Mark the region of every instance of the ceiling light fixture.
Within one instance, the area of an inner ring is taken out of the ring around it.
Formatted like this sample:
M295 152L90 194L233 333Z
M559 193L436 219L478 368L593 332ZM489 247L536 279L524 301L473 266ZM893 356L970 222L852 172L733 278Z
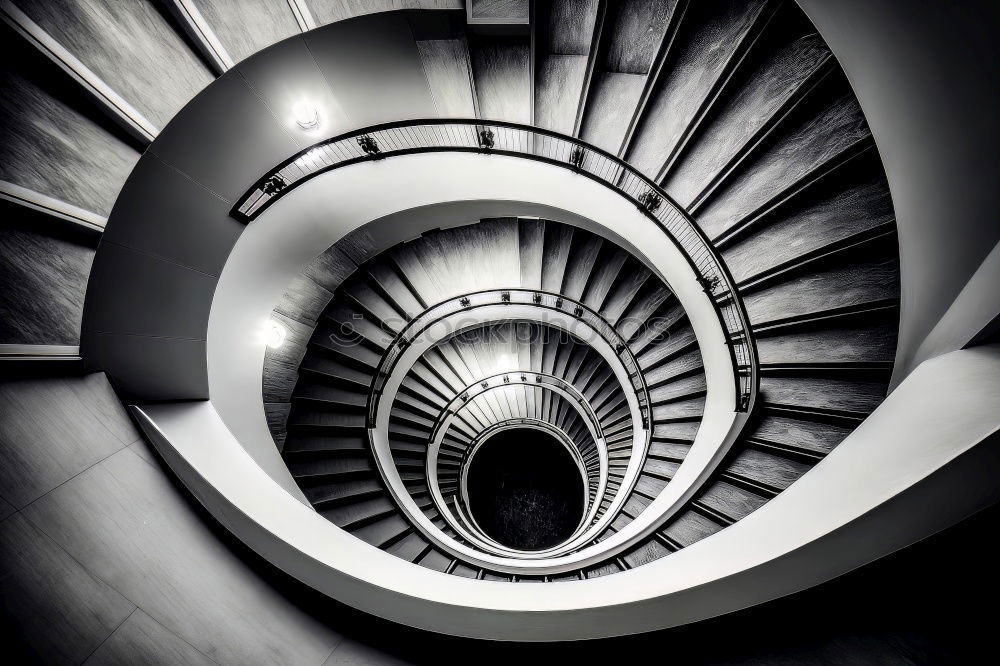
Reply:
M285 340L287 335L287 329L282 325L274 321L270 321L264 337L266 346L273 349L281 347Z
M309 131L317 129L319 125L319 117L318 110L313 106L307 103L300 102L293 105L292 110L292 115L296 123L302 130Z

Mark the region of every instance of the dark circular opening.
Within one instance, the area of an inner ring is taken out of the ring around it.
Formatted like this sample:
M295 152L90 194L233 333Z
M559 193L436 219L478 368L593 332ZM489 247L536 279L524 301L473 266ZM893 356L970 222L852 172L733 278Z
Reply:
M518 428L500 432L487 440L472 459L467 478L470 510L479 527L489 536L505 546L522 550L540 550L554 546L566 540L579 525L584 510L582 477L573 457L559 441L546 432L531 428Z

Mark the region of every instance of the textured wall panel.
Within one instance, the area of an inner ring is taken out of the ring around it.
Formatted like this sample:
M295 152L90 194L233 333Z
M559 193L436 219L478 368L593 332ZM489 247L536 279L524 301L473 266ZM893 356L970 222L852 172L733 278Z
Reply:
M529 47L526 39L514 37L481 37L474 40L471 55L477 93L482 117L520 123L530 123L530 84Z
M299 27L287 2L276 0L197 0L196 5L201 14L219 39L234 62L238 62L244 58L278 41L300 32Z
M232 248L245 226L228 215L230 204L203 187L198 186L175 169L168 167L153 154L147 153L141 158L115 207L113 216L103 236L103 241L129 247L211 275L219 276Z
M307 0L308 5L316 21L321 25L338 21L361 15L398 9L464 9L464 0Z
M464 40L457 39L417 40L417 46L423 66L439 115L449 117L474 118L475 114L472 83L467 46Z
M609 47L603 65L604 71L635 74L647 74L669 21L678 0L621 0L609 4L609 11L603 28L607 33Z
M645 74L636 74L605 72L595 76L594 86L588 98L586 115L581 130L581 137L586 141L614 154L618 153L633 112L639 101L646 79Z
M467 9L470 21L475 20L485 20L508 21L527 22L529 15L529 0L467 0Z
M392 14L362 18L346 23L336 24L304 34L304 39L338 102L356 127L408 118L435 116L435 107L421 63L411 27L405 15Z
M127 101L161 129L179 109L213 79L208 69L189 48L174 25L158 7L158 3L135 0L63 0L56 2L41 0L18 0L17 5L31 18Z
M228 201L236 201L261 174L296 152L300 147L280 124L261 98L237 72L230 72L199 96L178 115L176 121L162 131L149 150L165 163L180 170ZM227 122L219 122L219 118L226 118Z
M54 67L46 67L28 52L5 30L0 30L4 43L2 50L5 63L0 80L0 178L102 215L108 214L118 192L140 154L110 130L97 110L56 77ZM46 80L44 88L37 83Z
M587 57L572 55L553 55L545 58L540 66L535 79L535 125L566 134L572 134L587 66Z
M313 55L306 45L305 39L300 36L282 42L268 49L266 53L248 59L240 64L239 69L247 84L266 105L277 122L284 128L286 133L303 148L309 147L322 136L335 136L353 126L331 90ZM295 109L300 104L315 109L318 128L306 131L297 123Z
M598 0L553 0L550 4L551 8L548 17L547 25L538 27L540 31L544 29L548 42L548 50L550 54L573 55L588 55L590 48L596 19Z
M94 254L95 239L91 237L49 233L43 228L32 230L30 224L36 216L4 205L0 210L8 220L0 223L0 283L4 286L0 293L0 344L34 344L75 345L79 343L83 304L87 281Z

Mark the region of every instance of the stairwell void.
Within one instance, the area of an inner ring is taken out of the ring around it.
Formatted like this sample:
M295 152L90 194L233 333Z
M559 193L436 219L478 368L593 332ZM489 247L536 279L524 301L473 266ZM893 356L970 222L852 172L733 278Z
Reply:
M816 585L923 537L983 503L994 487L978 482L994 399L991 353L971 349L900 371L914 357L899 324L914 291L899 257L904 232L866 109L823 35L795 2L778 0L541 0L507 3L443 0L271 3L176 0L109 5L95 0L1 0L5 90L0 99L0 200L17 219L0 227L0 368L103 373L164 466L220 526L279 570L317 591L375 615L436 632L480 638L547 641L620 635L698 621ZM30 514L17 479L0 488L0 511ZM971 477L967 494L935 495L945 479ZM493 16L483 5L521 8L516 16ZM91 478L67 462L64 479ZM19 414L18 384L5 400ZM949 423L947 432L927 423L936 414ZM975 389L964 411L955 396ZM19 471L26 447L6 464ZM69 449L69 459L104 460ZM922 520L898 520L902 506Z
M514 428L497 434L485 441L470 464L467 481L470 513L485 533L504 545L519 550L539 550L556 545L569 537L583 518L584 503L580 500L584 482L566 449L553 437L540 430L524 428Z

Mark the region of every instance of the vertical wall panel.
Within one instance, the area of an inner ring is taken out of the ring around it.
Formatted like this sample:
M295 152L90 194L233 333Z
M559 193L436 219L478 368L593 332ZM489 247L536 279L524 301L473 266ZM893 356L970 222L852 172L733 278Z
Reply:
M464 0L308 0L309 7L317 23L322 24L335 22L361 15L399 9L464 9Z
M57 2L42 0L18 0L15 4L128 102L161 129L178 110L213 78L207 67L191 50L158 2L134 0L61 0Z
M5 26L0 28L0 39L4 65L0 78L0 179L5 180L102 215L108 214L120 188L139 155L106 123L106 119L61 76L54 66L46 63Z
M234 61L238 62L248 56L278 41L300 32L299 27L287 2L276 0L196 0L197 8Z
M303 34L304 38L340 106L357 126L435 115L435 108L411 29L405 16L394 14L385 16L374 16L329 26Z
M521 37L491 36L482 36L475 39L471 47L472 65L480 107L481 117L527 124L531 123L531 101L530 49L527 39Z
M472 91L472 85L467 48L464 40L456 39L417 40L417 46L425 73L439 114L445 117L474 118L475 112Z
M0 224L0 282L4 287L0 292L0 344L32 344L75 345L79 343L84 295L94 253L95 238L73 234L61 234L44 228L32 229L37 216L24 211L5 206L0 209L5 219Z

